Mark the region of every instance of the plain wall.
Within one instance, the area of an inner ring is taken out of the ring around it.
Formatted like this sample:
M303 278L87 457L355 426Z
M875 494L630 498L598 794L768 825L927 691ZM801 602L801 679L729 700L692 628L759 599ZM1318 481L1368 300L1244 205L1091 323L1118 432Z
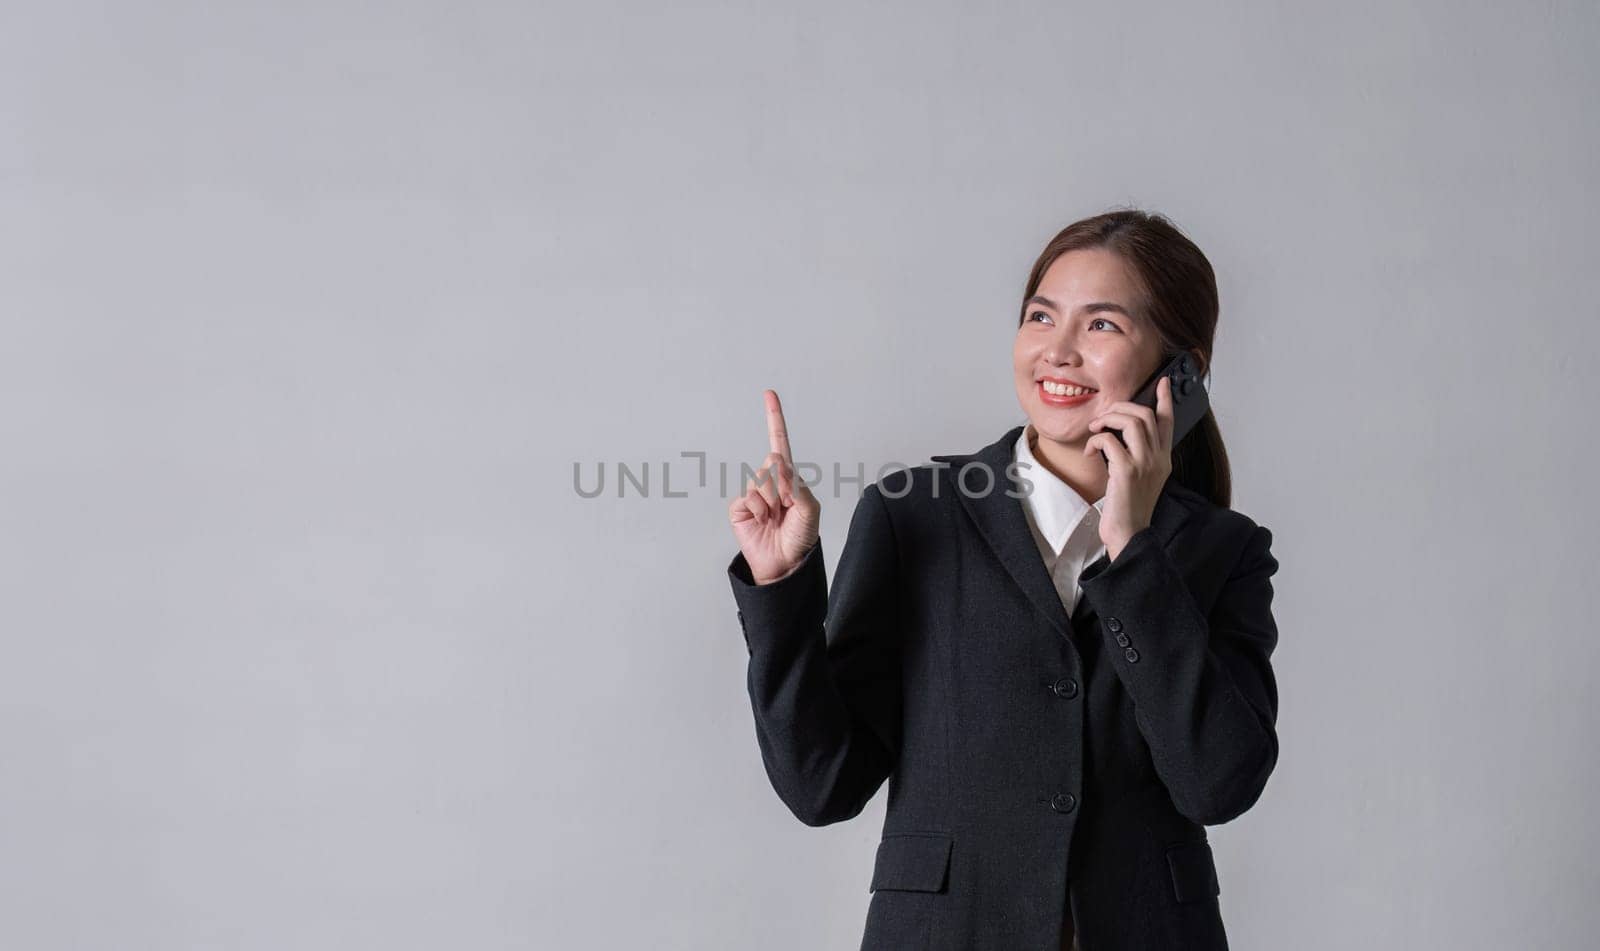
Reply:
M0 17L0 947L46 949L842 949L859 943L884 796L853 822L812 830L792 818L766 784L744 687L745 652L724 570L735 549L725 512L739 472L767 452L761 389L783 396L797 458L868 469L979 448L1022 420L1010 376L1011 339L1027 270L1049 236L1075 219L1127 203L1169 215L1212 259L1224 302L1211 391L1236 476L1234 506L1275 532L1281 761L1257 807L1213 832L1225 925L1237 949L1587 947L1600 927L1594 743L1596 461L1589 392L1600 336L1595 248L1600 11L1594 4L795 4L4 3ZM830 578L860 486L819 491ZM616 498L616 466L649 462L651 495ZM611 477L599 499L575 491L574 468Z

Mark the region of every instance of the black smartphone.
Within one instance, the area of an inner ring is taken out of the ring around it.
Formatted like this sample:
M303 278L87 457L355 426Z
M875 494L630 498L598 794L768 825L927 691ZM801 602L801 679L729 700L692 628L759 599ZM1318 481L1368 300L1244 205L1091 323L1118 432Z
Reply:
M1198 372L1198 365L1192 355L1186 352L1177 352L1167 361L1130 400L1153 409L1157 407L1157 384L1164 375L1170 378L1174 421L1172 443L1175 447L1209 409L1208 392ZM1108 427L1105 431L1111 432L1125 445L1121 432ZM1101 451L1102 459L1110 463L1105 454Z

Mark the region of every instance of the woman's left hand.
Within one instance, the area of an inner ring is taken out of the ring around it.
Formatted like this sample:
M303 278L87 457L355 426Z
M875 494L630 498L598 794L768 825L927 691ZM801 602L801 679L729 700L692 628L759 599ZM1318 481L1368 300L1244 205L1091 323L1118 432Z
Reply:
M1150 525L1156 502L1172 470L1172 451L1171 440L1174 424L1169 378L1163 374L1156 388L1157 406L1155 410L1130 401L1119 401L1089 423L1089 428L1094 434L1085 442L1084 453L1105 452L1110 474L1098 532L1110 559L1114 560L1134 534ZM1112 429L1120 431L1123 442L1118 439Z

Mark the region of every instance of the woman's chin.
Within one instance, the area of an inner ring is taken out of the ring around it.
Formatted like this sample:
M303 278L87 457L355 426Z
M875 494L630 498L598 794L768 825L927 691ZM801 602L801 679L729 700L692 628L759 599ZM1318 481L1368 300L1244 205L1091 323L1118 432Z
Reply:
M1082 445L1088 434L1082 431L1076 423L1066 423L1046 418L1041 425L1041 419L1030 417L1033 429L1041 439L1049 439L1055 442L1061 443Z

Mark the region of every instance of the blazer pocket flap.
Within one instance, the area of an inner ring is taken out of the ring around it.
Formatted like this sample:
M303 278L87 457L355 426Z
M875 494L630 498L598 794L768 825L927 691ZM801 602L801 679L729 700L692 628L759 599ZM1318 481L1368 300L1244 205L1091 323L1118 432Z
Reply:
M1199 901L1219 896L1220 889L1211 848L1207 840L1182 843L1168 848L1166 854L1176 900L1181 903Z
M950 835L932 833L885 834L877 850L873 875L869 891L894 890L937 892L944 891L953 839Z

